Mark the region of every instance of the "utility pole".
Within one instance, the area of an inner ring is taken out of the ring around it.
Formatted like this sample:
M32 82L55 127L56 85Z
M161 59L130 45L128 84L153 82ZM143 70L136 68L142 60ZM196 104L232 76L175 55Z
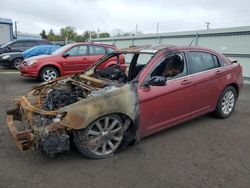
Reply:
M97 37L99 40L99 33L100 31L98 27L97 33Z
M157 22L157 28L156 33L158 36L159 30L159 22Z
M138 27L136 23L135 34L136 36L137 34Z
M160 44L161 42L161 37L159 35L159 22L157 22L156 34L157 36L157 43Z
M16 21L15 22L15 35L17 40L17 32L18 34L17 28L17 24L20 22Z
M207 30L211 29L209 27L209 25L212 23L209 22L205 22Z

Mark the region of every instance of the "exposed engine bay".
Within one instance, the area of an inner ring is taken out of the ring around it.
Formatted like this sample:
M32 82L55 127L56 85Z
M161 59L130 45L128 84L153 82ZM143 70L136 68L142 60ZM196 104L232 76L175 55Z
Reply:
M35 139L35 148L40 147L42 150L51 155L64 151L69 150L70 146L69 137L65 129L60 128L59 124L66 114L57 114L57 110L82 100L85 100L89 98L103 95L103 94L121 87L126 81L126 75L118 68L114 66L97 72L92 76L81 74L52 81L48 83L36 86L33 89L23 100L27 103L35 107L35 109L28 109L23 108L24 104L20 104L19 109L14 113L19 114L29 114L23 121L26 121L29 127L33 129L36 134L36 138L29 138L31 139ZM31 147L31 140L27 139L22 139L22 150L25 150ZM44 113L38 113L40 109ZM114 72L113 74L108 74Z
M36 88L33 93L34 96L38 96L41 100L41 104L40 109L48 111L53 111L81 100L85 99L89 97L100 95L105 92L107 92L123 85L123 83L126 83L127 77L125 73L117 66L112 66L101 71L97 71L94 77L83 75L68 78L47 84L40 88Z

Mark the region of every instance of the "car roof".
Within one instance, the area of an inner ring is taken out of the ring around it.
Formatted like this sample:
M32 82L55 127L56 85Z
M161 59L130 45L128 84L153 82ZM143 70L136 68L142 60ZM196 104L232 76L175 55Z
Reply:
M20 42L33 41L39 41L50 42L50 41L42 39L17 39L12 41L13 42Z
M81 44L84 45L91 45L104 46L114 48L116 48L116 46L112 44L101 43L93 42L74 42L76 43L71 43L72 46L81 45Z
M148 45L136 46L132 46L128 48L125 48L117 50L116 52L121 53L149 53L154 54L160 52L158 51L167 50L191 50L204 51L218 54L214 51L213 50L201 47L189 46L184 46L168 45L164 45L154 44L152 45Z

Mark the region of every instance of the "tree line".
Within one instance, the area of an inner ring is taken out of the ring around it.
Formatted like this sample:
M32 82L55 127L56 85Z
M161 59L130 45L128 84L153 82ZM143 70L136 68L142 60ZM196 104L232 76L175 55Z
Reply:
M75 28L71 26L66 26L68 27L61 28L59 34L55 34L52 28L48 33L43 29L40 34L41 35L43 39L47 39L51 41L63 41L68 40L66 41L84 42L89 41L90 38L94 39L97 38L106 38L111 37L111 34L107 32L102 32L98 33L94 31L86 31L81 34L79 34L77 33ZM125 32L120 29L117 29L113 31L113 36L117 37L126 36L138 35L142 35L144 34L140 31L135 32L137 33L129 32Z
M40 33L40 34L43 39L47 39L51 41L66 41L64 40L79 42L84 42L90 40L90 34L92 39L99 37L100 38L105 38L110 37L110 34L108 32L104 32L98 33L94 31L86 31L81 34L79 34L77 33L75 28L70 26L66 26L68 27L61 28L59 34L54 33L53 29L51 29L48 33L43 29Z

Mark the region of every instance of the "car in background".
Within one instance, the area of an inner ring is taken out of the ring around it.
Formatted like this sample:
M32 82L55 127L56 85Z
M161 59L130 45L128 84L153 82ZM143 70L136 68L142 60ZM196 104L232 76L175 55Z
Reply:
M24 59L26 59L34 56L43 55L51 55L52 53L62 47L58 45L54 45L54 44L52 45L39 45L26 50L22 53Z
M60 48L60 46L56 45L39 45L28 49L23 52L15 52L0 54L0 65L7 67L11 67L14 68L19 69L19 64L20 66L21 61L30 57L42 55L49 55L53 53L56 50Z
M190 46L185 47L160 45L147 45L114 51L101 59L93 66L83 73L62 77L36 86L25 96L19 98L16 102L16 107L7 112L7 124L16 142L18 148L22 150L35 149L41 149L51 155L65 151L69 151L71 137L80 153L84 156L93 159L99 159L112 156L119 149L150 135L205 114L213 112L219 118L223 119L231 116L235 108L237 99L242 87L242 68L240 64L231 61L223 55L212 50ZM118 66L113 66L101 70L97 68L107 63L111 59L122 56L131 63L127 74ZM18 124L14 125L14 120L25 122L25 129L18 131ZM202 134L206 134L205 130Z
M1 46L0 47L0 54L12 52L23 52L23 51L35 46L40 45L44 45L53 44L50 41L46 40L42 40L26 39L17 39L19 40L14 40Z
M114 45L105 44L97 43L73 43L62 47L52 53L52 55L46 55L34 57L29 58L23 61L20 65L20 72L22 76L27 77L33 77L38 78L43 81L48 81L54 79L58 77L81 72L85 70L95 63L99 59L105 55L110 53L117 49ZM121 55L120 59L112 59L103 66L106 67L114 65L119 61L119 64L125 68L126 66L123 58Z

